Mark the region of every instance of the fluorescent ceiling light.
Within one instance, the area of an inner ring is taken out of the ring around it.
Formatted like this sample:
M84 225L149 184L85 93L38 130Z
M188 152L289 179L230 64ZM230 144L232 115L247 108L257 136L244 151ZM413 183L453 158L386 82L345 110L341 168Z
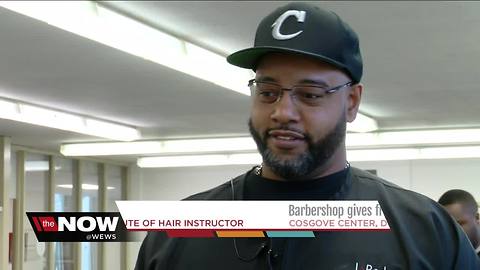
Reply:
M36 125L74 132L93 136L122 141L132 141L140 138L140 133L137 129L127 126L113 123L55 110L11 100L0 99L0 118Z
M356 150L347 150L347 160L351 162L368 161L381 161L404 160L435 159L472 158L480 158L480 146L466 146L462 147L438 147L416 148L382 149ZM178 167L212 166L231 165L249 165L260 164L262 161L260 154L256 153L248 154L214 155L171 156L151 157L146 157L137 159L137 165L142 168L155 168Z
M369 133L349 133L346 137L346 142L347 148L358 148L381 147L398 146L402 145L409 146L445 145L456 144L476 144L480 143L480 129L453 129L451 130L428 130L406 131L387 132Z
M382 149L360 150L347 150L347 160L351 162L360 161L378 161L401 160L405 160L418 159L418 153L419 155L418 149L408 148L402 149Z
M51 25L106 45L190 75L216 84L231 90L244 94L249 95L247 84L248 80L252 78L252 71L236 67L227 63L224 56L212 52L180 39L103 7L95 2L88 1L2 1L0 5L11 10L47 23Z
M467 158L480 158L480 146L464 146L460 147L436 147L414 148L384 149L353 150L347 151L347 159L350 161L375 161L398 160L407 160L430 159L444 159Z
M25 171L29 172L48 171L49 171L49 161L26 161L25 164ZM55 166L55 170L59 170L62 168L59 166Z
M82 184L82 189L85 190L97 190L99 189L98 185L88 184ZM71 189L73 188L73 185L71 184L60 184L62 185L57 185L57 187ZM111 187L109 186L108 185L107 190L111 190L115 189L115 187Z
M248 151L252 151L256 149L256 145L251 137L238 137L236 138L221 138L201 139L179 140L153 141L143 141L124 143L117 142L107 143L89 143L67 144L62 145L60 151L64 156L86 156L109 155L124 155L147 154L164 154L206 152Z
M251 153L249 154L241 154L219 155L207 155L185 156L173 156L153 157L149 157L139 158L137 161L137 165L142 168L161 167L178 167L201 166L208 166L231 165L236 165L261 164L261 158L260 154L256 153Z
M254 77L254 72L228 64L223 56L167 34L156 29L103 7L95 2L87 1L2 1L0 6L47 23L56 27L145 59L160 64L203 80L208 81L223 87L250 96L250 91L247 86L247 81ZM369 117L359 113L355 121L347 125L348 130L354 132L368 132L378 129L376 121ZM221 71L220 76L217 71Z
M256 144L251 137L236 137L228 138L191 139L156 141L91 143L63 144L59 152L66 156L90 156L113 155L138 155L155 154L159 155L184 154L197 154L227 152L253 152L257 150ZM380 148L405 146L410 147L433 146L446 146L458 144L480 144L480 129L459 129L455 130L437 130L415 131L382 132L378 133L347 133L346 138L346 145L349 150L357 149Z

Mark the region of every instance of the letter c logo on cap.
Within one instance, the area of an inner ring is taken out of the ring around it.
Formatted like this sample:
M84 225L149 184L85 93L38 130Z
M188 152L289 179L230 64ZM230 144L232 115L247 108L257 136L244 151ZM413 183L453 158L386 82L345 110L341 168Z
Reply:
M302 23L305 21L306 13L305 11L293 10L289 10L280 15L277 19L272 25L273 29L272 30L272 35L275 39L280 40L285 40L293 38L297 36L303 32L303 30L297 31L296 33L285 35L280 32L280 29L284 21L290 16L294 16L297 18L297 22Z

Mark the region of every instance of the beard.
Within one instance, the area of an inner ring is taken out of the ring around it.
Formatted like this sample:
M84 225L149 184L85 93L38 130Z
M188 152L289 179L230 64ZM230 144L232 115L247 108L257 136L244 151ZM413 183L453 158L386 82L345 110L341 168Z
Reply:
M307 150L296 157L292 159L283 159L277 155L270 149L268 148L267 141L270 135L268 134L272 129L268 129L261 135L253 126L251 118L248 123L250 132L263 159L264 164L268 166L275 174L285 179L304 178L312 173L316 169L321 167L327 163L341 144L344 142L346 133L346 116L344 113L337 122L334 128L321 139L315 142L313 141L311 136L302 132L304 139L308 146ZM299 131L288 127L288 125L284 125L274 129L276 130L281 129Z

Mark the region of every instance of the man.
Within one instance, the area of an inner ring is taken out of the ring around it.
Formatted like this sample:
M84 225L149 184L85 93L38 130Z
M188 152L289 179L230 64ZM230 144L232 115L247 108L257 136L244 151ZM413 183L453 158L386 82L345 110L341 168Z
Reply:
M478 207L477 203L472 195L468 192L464 190L457 189L453 189L446 192L442 195L438 201L461 226L468 237L473 247L477 249L475 251L479 257L480 255L480 219L478 211Z
M384 270L401 269L463 270L480 268L480 264L464 234L441 206L424 196L403 189L363 171L351 167L347 161L345 143L346 123L355 120L362 93L362 61L357 36L353 30L335 14L307 3L290 3L274 11L261 21L258 27L253 48L242 50L227 57L229 63L256 71L256 77L248 82L252 92L252 103L249 128L263 158L263 164L224 184L205 192L191 196L188 200L378 200L391 229L387 232L315 232L316 238L169 238L162 232L149 233L139 252L136 269L227 269L231 270L268 269L353 269L380 269Z

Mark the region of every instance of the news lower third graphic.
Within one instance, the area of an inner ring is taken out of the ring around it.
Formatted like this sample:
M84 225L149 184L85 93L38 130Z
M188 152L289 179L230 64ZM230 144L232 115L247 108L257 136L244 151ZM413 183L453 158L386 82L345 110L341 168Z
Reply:
M125 242L130 241L125 224L119 212L26 212L27 216L39 242Z
M348 201L343 201L116 201L118 207L129 231L164 231L170 237L316 237L315 232L322 231L389 231L390 228L378 201Z
M39 242L122 242L133 241L133 231L157 231L164 232L169 237L197 237L206 238L241 237L316 237L315 232L324 231L348 231L352 232L375 231L383 232L391 230L378 201L343 201L115 201L120 212L26 212Z

